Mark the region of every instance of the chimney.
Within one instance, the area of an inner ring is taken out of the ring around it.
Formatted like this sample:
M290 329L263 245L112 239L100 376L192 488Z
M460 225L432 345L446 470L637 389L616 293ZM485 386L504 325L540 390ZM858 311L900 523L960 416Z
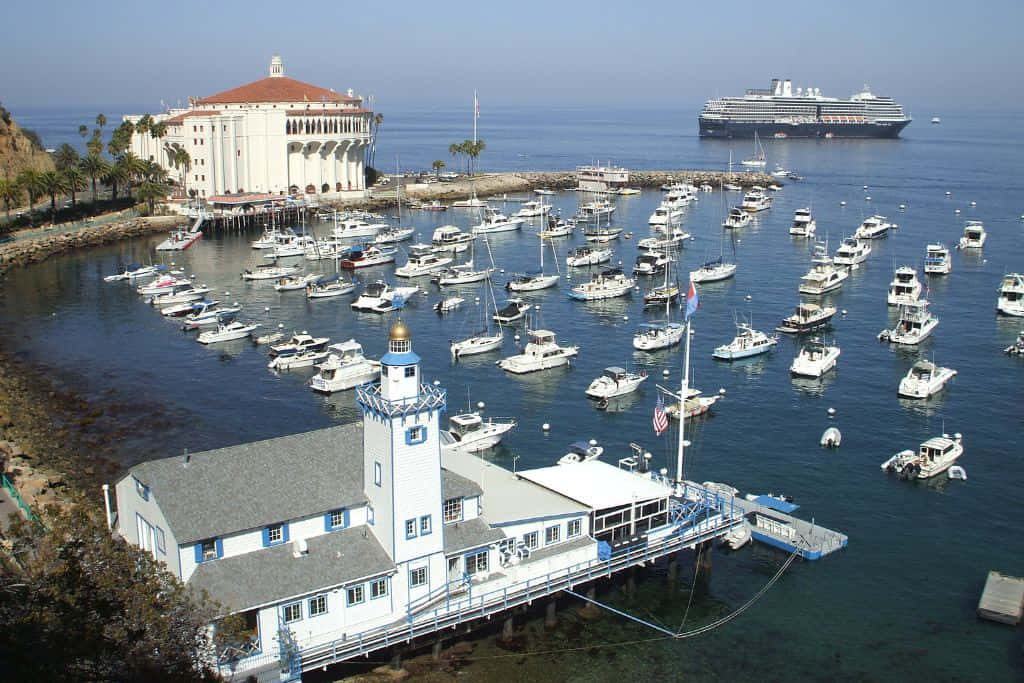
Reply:
M771 82L771 86L770 90L771 94L776 96L781 95L780 84L780 79L774 77Z
M792 97L792 83L790 79L785 79L783 85L783 91L782 95L786 97Z

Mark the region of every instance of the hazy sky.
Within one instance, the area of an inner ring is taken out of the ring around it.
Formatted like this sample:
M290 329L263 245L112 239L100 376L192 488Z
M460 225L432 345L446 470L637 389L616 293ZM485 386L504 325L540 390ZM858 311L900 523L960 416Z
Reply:
M73 105L115 109L119 104L158 111L161 99L172 105L190 95L203 96L266 76L270 54L281 53L289 76L339 90L350 88L363 95L374 94L376 109L461 106L477 88L483 108L516 104L562 107L695 107L712 95L740 94L747 87L767 87L771 76L792 77L795 86L817 86L826 94L846 97L868 82L876 93L892 95L910 108L954 109L979 96L986 102L1017 108L1024 102L1021 30L1024 2L1001 0L961 3L908 0L746 2L741 0L574 2L465 2L461 0L357 2L333 0L111 2L7 0L0 44L0 100L10 108Z

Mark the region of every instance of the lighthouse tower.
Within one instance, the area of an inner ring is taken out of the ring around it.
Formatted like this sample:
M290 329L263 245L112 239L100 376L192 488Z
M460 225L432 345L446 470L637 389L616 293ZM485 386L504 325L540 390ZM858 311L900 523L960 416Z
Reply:
M357 389L357 403L362 410L364 423L364 490L373 512L373 531L383 547L397 564L443 551L441 463L439 429L440 415L446 408L445 391L420 382L419 356L412 350L410 330L400 320L390 330L387 352L381 360L380 383Z

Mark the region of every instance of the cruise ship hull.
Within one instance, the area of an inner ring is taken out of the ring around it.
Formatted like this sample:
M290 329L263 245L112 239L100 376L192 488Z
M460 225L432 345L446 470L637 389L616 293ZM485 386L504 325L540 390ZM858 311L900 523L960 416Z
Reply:
M763 140L781 138L896 138L910 121L874 123L801 123L797 124L783 123L741 123L718 120L707 120L699 118L699 133L701 137L720 138L753 138L755 133Z

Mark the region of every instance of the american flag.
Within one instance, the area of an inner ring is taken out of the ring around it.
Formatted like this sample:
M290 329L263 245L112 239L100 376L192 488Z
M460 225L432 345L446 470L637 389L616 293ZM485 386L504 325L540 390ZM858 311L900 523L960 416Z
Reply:
M660 435L669 428L669 420L665 409L665 405L662 397L659 396L659 398L655 408L652 422L654 430L658 436Z

